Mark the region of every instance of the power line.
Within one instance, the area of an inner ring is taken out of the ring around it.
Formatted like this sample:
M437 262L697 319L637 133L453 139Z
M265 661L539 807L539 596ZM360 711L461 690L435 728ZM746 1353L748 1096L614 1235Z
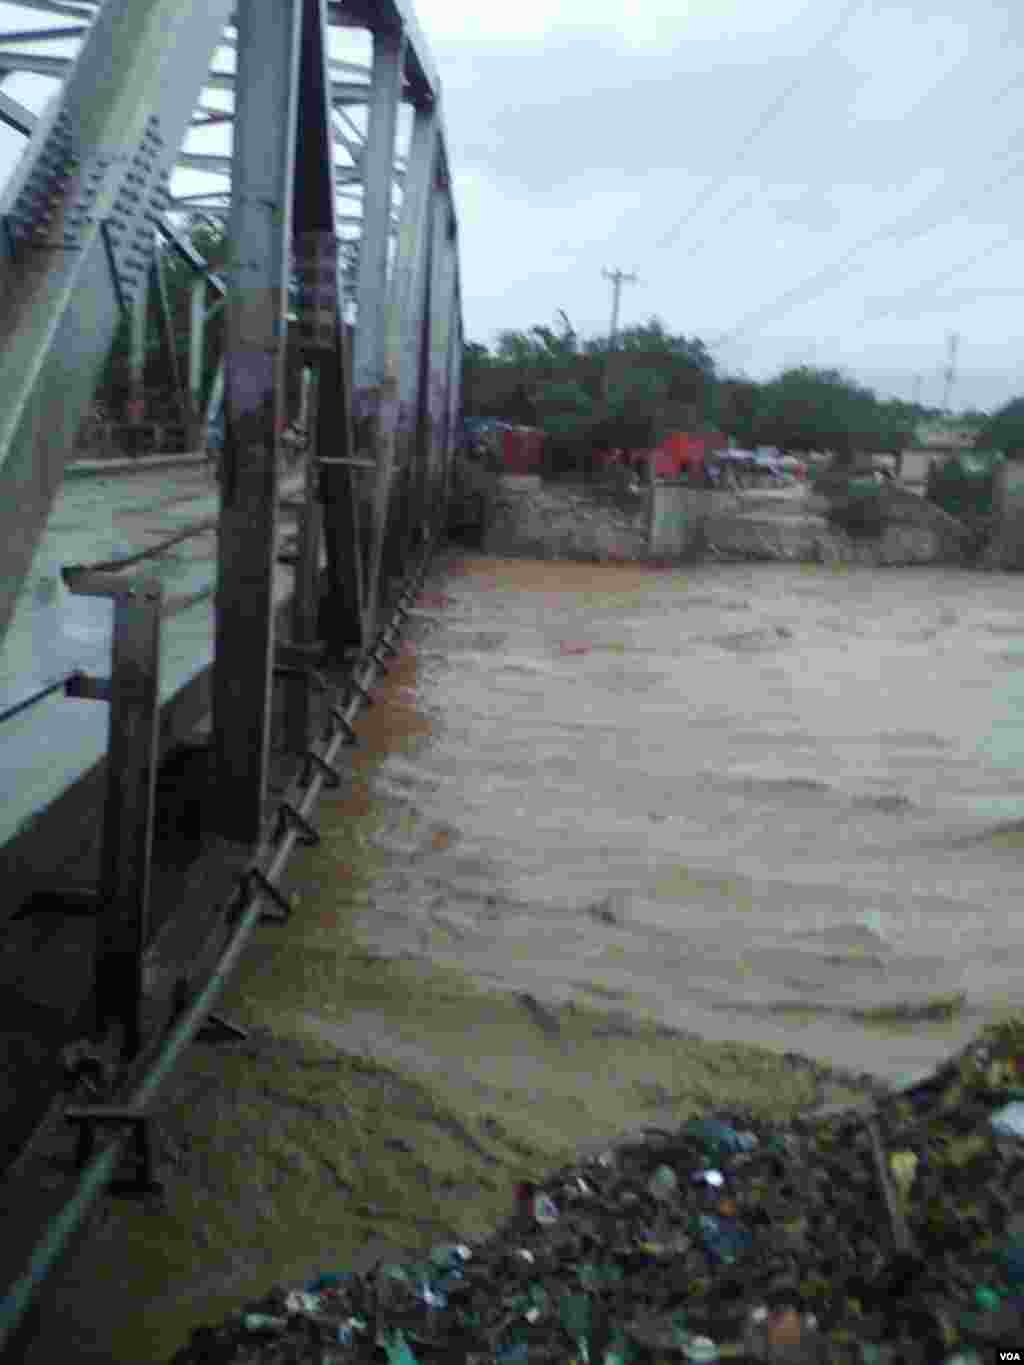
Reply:
M988 245L983 249L896 297L880 301L884 306L866 310L864 315L852 330L858 330L869 323L888 316L917 297L922 303L927 301L934 291L968 269L1018 241L1016 233Z
M668 247L677 239L680 233L718 192L763 132L779 115L791 97L803 84L804 76L800 73L766 108L758 121L743 140L731 161L729 171L726 175L714 180L700 192L690 208L658 242L658 248ZM865 0L848 0L834 24L806 55L805 62L813 59L826 47L833 43L844 30L855 12L863 6Z
M927 204L926 200L901 220L896 220L855 243L836 261L820 270L773 301L754 310L727 332L720 334L714 344L719 345L728 343L756 324L784 314L799 303L808 302L843 280L851 273L849 264L857 255L889 238L898 240L902 231L904 242L924 235L941 221L944 215L940 213L916 228L912 225ZM965 196L952 210L953 214L976 205L979 199L1001 188L1024 169L1024 157L1014 162L998 179Z
M733 221L754 199L756 191L751 190L721 216L710 231L687 251L682 259L689 260L711 243L713 235ZM1014 89L1024 83L1024 71L1010 80L990 101L989 108L993 108L998 104ZM915 110L927 96L935 93L942 83L953 72L947 72L914 106Z
M891 233L898 230L900 222L914 219L928 203L927 199L902 219L889 224L854 245L836 262L820 271L801 284L788 291L772 303L756 310L729 332L721 334L714 344L725 344L732 340L761 318L762 313L773 311L778 305L808 301L831 286L827 278L836 270L842 271L835 283L841 283L850 272L845 266L856 255L881 241ZM971 206L981 197L1000 188L1024 168L1024 159L1013 163L1005 175L967 196L956 205L954 213ZM992 106L999 103L1014 89L1024 83L1024 71L1014 76L996 94L990 102ZM940 215L924 227L908 234L905 241L925 234L939 221ZM825 278L825 283L805 300L798 297L804 290ZM935 193L929 199L937 198Z

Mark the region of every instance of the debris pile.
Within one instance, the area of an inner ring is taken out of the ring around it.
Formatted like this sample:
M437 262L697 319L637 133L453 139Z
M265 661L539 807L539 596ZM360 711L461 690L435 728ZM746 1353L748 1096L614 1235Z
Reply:
M990 1028L960 1056L926 1080L867 1108L807 1116L783 1127L738 1111L692 1120L675 1133L658 1130L518 1191L513 1217L485 1244L437 1246L421 1264L378 1265L369 1274L323 1274L301 1289L277 1289L218 1327L199 1329L171 1365L339 1365L374 1360L393 1365L547 1365L660 1365L665 1361L832 1362L843 1365L970 1365L1024 1357L1024 1021Z

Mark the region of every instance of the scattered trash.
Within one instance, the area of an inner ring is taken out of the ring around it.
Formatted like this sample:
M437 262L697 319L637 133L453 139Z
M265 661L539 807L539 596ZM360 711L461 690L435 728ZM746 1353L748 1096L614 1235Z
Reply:
M549 1226L557 1222L559 1217L558 1207L550 1197L542 1193L535 1196L533 1203L533 1215L538 1224L545 1226Z
M752 1132L740 1132L726 1124L714 1119L703 1119L690 1121L683 1130L686 1135L696 1138L715 1151L720 1150L724 1152L747 1152L757 1146L758 1138Z
M691 1181L695 1184L702 1184L714 1188L719 1188L723 1186L725 1182L725 1178L720 1171L712 1169L704 1169L694 1173Z
M288 1327L287 1319L260 1313L247 1313L243 1319L246 1330L253 1332L282 1332Z
M293 1290L286 1296L285 1305L288 1313L297 1313L311 1315L320 1311L322 1301L319 1295L303 1290Z
M667 1165L661 1165L654 1171L647 1186L649 1193L656 1199L660 1201L671 1198L678 1190L679 1182L675 1171Z
M300 1290L275 1289L216 1328L200 1329L171 1365L231 1360L253 1365L373 1365L386 1355L389 1365L666 1365L671 1360L809 1365L978 1365L1024 1343L1024 1214L1016 1211L1024 1163L1018 1142L1005 1141L1006 1095L1024 1045L1024 1022L997 1027L933 1075L899 1092L881 1093L872 1115L856 1108L775 1126L745 1113L724 1113L691 1121L674 1132L658 1129L517 1190L518 1208L485 1244L438 1244L416 1264L379 1264L367 1274L321 1273Z
M688 1361L701 1363L701 1365L705 1365L709 1362L718 1362L721 1358L716 1344L712 1339L701 1336L695 1336L685 1344L683 1351L685 1357Z
M890 1171L897 1189L901 1197L907 1198L914 1183L918 1162L918 1157L914 1152L903 1152L891 1153L889 1160Z
M1024 1103L1016 1101L1009 1104L991 1116L991 1127L998 1133L1015 1137L1024 1137Z

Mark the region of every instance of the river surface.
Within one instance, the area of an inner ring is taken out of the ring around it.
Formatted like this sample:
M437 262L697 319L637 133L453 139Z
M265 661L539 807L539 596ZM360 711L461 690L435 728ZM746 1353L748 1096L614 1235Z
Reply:
M1024 819L1024 595L1017 577L939 569L887 570L788 565L709 566L677 571L477 558L438 565L416 612L417 681L400 699L431 723L413 754L387 756L374 775L375 795L392 810L391 833L377 836L391 856L358 925L363 937L384 950L456 965L481 982L553 1000L577 999L715 1038L757 1042L906 1081L961 1045L990 1017L1020 1003L1024 944L1020 836L1011 827ZM948 1018L931 1016L960 994Z

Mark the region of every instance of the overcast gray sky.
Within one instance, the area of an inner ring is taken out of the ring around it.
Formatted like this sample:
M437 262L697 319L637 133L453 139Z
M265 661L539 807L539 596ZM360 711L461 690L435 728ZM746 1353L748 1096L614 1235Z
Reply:
M439 70L460 221L464 311L468 337L491 344L498 330L551 322L561 308L584 336L607 331L611 295L601 269L618 267L639 277L622 294L623 325L659 315L669 329L704 339L723 371L763 378L792 363L837 366L883 393L911 398L919 375L923 402L940 402L948 333L961 335L953 406L995 407L1024 390L1024 338L1017 326L1024 248L1014 232L1024 193L1024 10L1006 0L585 0L519 0L502 6L467 0L414 0ZM18 138L0 129L0 176ZM18 79L3 88L33 103ZM0 2L5 29L13 12ZM48 22L37 13L25 27Z
M559 307L585 335L607 330L611 302L603 266L636 272L641 282L623 287L622 321L629 324L657 313L671 330L703 337L724 369L763 377L789 363L836 364L879 390L909 397L920 373L922 401L939 402L948 333L961 335L954 405L996 406L1024 389L1024 340L1018 325L1024 248L1015 231L1024 193L1024 12L1010 0L862 0L642 0L520 0L508 5L481 5L475 0L416 0L441 75L461 223L465 316L470 337L489 342L498 329L548 323ZM775 110L759 137L749 140L761 118Z

